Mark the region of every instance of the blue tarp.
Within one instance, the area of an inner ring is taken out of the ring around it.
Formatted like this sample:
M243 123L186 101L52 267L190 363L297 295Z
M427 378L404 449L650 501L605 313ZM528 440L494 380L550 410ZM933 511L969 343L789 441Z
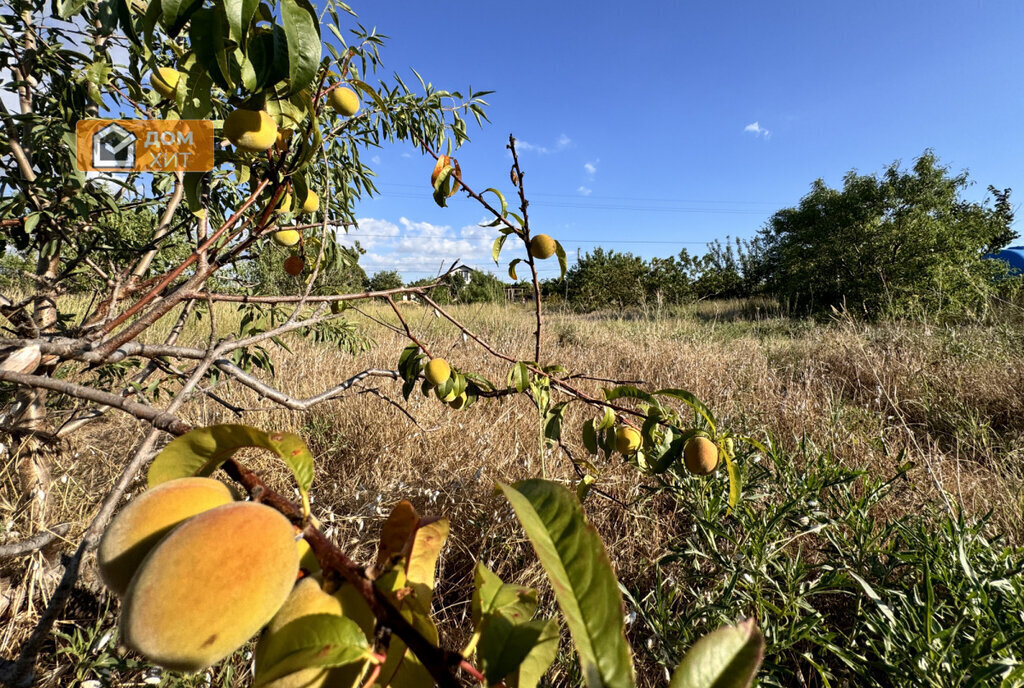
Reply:
M1024 275L1024 246L1016 246L1007 248L995 254L989 254L984 257L986 258L1003 260L1011 266L1011 273L1015 270Z

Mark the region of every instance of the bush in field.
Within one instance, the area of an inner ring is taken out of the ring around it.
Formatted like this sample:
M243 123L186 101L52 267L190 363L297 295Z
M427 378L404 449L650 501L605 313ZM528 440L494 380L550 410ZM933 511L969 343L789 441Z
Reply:
M778 211L759 235L764 247L764 270L768 291L801 311L819 311L837 307L874 316L917 308L933 312L960 312L979 307L990 293L1002 267L996 262L982 260L984 255L1007 245L1016 235L1010 227L1014 217L1008 201L1009 190L990 189L995 205L964 201L962 193L969 183L967 173L952 175L931 152L925 152L908 171L895 162L880 175L846 174L841 189L832 189L819 179L797 207Z
M368 291L381 291L400 288L404 286L401 276L396 270L389 270L387 271L379 271L373 274L369 279L366 286Z
M473 269L469 276L464 276L460 273L453 273L442 278L439 285L430 291L431 298L442 304L467 303L499 303L505 300L504 284L492 274ZM426 286L436 280L424 279L410 283L410 286Z

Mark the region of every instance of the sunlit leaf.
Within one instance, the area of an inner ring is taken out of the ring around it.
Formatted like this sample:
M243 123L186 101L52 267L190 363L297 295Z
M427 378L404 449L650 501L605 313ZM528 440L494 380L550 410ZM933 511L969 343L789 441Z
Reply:
M499 482L498 486L512 505L545 570L578 652L584 680L588 687L616 688L635 685L631 654L624 632L623 604L617 581L602 541L593 526L587 523L581 505L574 494L557 483L535 479L520 482L512 486Z
M149 488L164 482L182 477L210 475L225 461L242 448L253 447L268 449L276 455L291 469L301 491L308 492L313 479L313 459L307 447L298 435L278 432L269 433L244 425L226 424L197 428L171 441L155 458L149 468L147 477Z
M306 0L278 0L285 34L287 41L289 93L295 93L307 87L316 75L322 52L319 25L315 8Z
M344 616L329 614L305 615L285 625L267 639L266 645L260 655L261 663L257 666L254 684L257 688L302 669L321 667L337 667L364 661L369 657L369 649L365 635L355 621Z
M749 619L735 626L723 627L701 638L687 653L673 675L669 688L749 688L763 659L764 639L754 620Z

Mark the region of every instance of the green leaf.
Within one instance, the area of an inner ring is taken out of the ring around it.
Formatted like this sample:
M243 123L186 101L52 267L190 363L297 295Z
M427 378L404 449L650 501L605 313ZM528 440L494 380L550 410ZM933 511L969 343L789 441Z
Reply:
M725 457L727 473L729 478L729 509L726 515L728 515L738 504L741 493L741 479L735 465L730 452L726 451L720 447L719 452Z
M515 271L515 266L524 260L520 258L516 258L509 264L508 271L509 276L512 280L517 282L518 278Z
M560 243L556 239L555 244L555 249L560 269L560 274L559 278L560 282L564 278L567 271L567 258L564 249Z
M584 445L589 453L595 456L598 452L597 438L595 424L593 419L588 419L584 424L582 430L582 438Z
M386 103L377 92L377 91L364 82L358 79L350 78L348 81L349 84L369 96L374 103L376 109L377 109L381 112L386 112L388 108Z
M580 502L567 489L553 482L534 479L520 482L512 486L499 482L498 486L512 505L546 572L577 649L585 683L592 688L630 687L635 685L632 660L624 632L623 604L617 581L603 544L595 529L587 523Z
M530 385L529 371L525 363L519 362L514 365L510 371L508 379L508 384L516 389L517 392L522 392Z
M490 192L496 195L500 202L501 208L501 217L505 216L507 212L507 203L502 193L494 188L487 188L482 192L481 197L485 193Z
M57 5L57 14L62 19L68 19L72 16L78 13L84 8L88 1L89 0L58 0Z
M748 688L751 684L763 658L764 642L762 635L753 619L749 619L735 626L723 627L701 638L687 653L673 675L669 688Z
M554 618L547 621L540 635L536 640L533 648L520 665L517 675L505 681L508 688L535 688L554 660L557 654L560 637L560 623Z
M668 388L654 391L654 395L666 396L679 399L688 405L707 420L713 435L716 430L716 422L714 416L708 407L693 394L685 390L679 389Z
M287 40L283 28L276 24L267 29L253 29L242 66L242 76L243 84L248 91L255 92L262 91L266 85L274 84L288 77L288 55Z
M595 476L590 474L585 474L577 484L576 491L576 496L582 504L588 495L593 485L597 480Z
M621 385L610 389L604 389L605 400L610 401L621 398L629 398L638 399L652 403L656 402L653 396L634 386L625 385Z
M510 619L500 610L486 616L482 626L478 650L481 670L489 686L497 684L516 670L538 643L549 623L542 620L534 621L516 622Z
M492 247L492 258L497 265L499 259L500 253L507 237L507 234L503 234L498 237L495 240Z
M140 40L135 28L134 21L131 13L130 0L118 0L116 9L118 22L121 29L133 43L139 44Z
M33 212L25 217L23 225L23 231L27 234L32 233L42 217L42 214L38 212Z
M369 649L365 635L356 622L347 617L330 614L314 614L301 617L285 625L267 639L265 648L261 654L262 666L257 666L254 684L257 688L302 669L337 667L364 661L369 658Z
M207 174L204 172L185 172L183 182L185 195L189 211L200 218L205 212L202 203L202 199L203 181Z
M175 38L191 17L202 5L202 0L161 0L161 22L170 37Z
M545 415L544 424L544 437L552 443L557 443L561 438L561 428L564 416L565 409L569 403L568 401L560 402L549 409Z
M229 38L244 48L249 28L259 5L259 0L224 0L224 7L229 29Z
M288 62L289 94L303 90L312 82L316 75L320 62L322 51L319 26L315 8L306 0L280 0L280 10L287 42Z
M605 406L603 415L601 420L597 427L598 430L606 430L612 428L615 422L615 415L610 407Z
M226 67L224 39L224 18L218 8L203 8L196 11L189 25L189 33L190 43L198 61L206 71L212 81L222 88L229 91L233 90L233 84L229 82L230 75L222 72L222 61Z
M197 428L173 440L158 454L150 465L147 477L148 486L152 487L170 480L182 477L210 475L225 461L241 448L256 447L270 450L291 469L302 492L307 493L313 480L313 459L307 447L299 436L288 433L268 433L245 425L225 424Z
M488 569L482 562L478 562L474 574L474 592L472 600L472 617L474 626L478 627L486 615L498 610L505 610L523 620L529 620L537 610L537 591L529 587L503 583L499 577Z

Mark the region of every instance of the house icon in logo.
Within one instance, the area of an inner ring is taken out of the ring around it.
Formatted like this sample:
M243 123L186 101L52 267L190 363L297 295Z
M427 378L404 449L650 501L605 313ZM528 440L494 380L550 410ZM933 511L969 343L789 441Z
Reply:
M130 131L116 123L112 123L93 134L92 143L92 166L97 169L104 169L133 168L135 164L136 142L138 137Z

